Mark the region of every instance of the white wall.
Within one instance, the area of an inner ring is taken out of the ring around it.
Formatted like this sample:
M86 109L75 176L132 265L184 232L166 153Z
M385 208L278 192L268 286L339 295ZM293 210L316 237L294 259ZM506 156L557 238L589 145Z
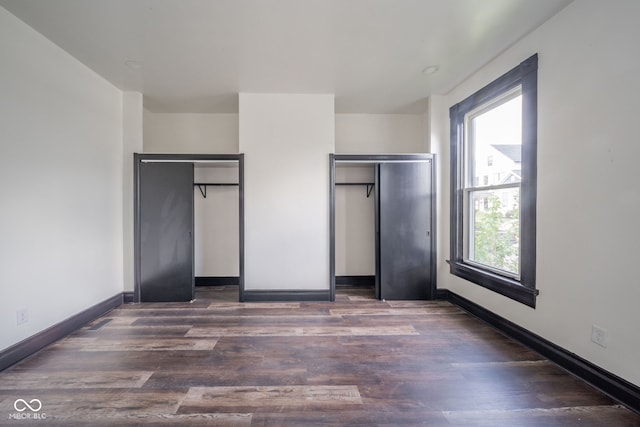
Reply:
M336 185L335 192L335 272L336 276L351 275L375 275L375 188L367 198L367 186L342 186ZM374 182L374 165L350 165L336 164L336 182Z
M194 240L195 252L195 277L239 276L239 186L208 186L205 199L198 187L194 187L194 198L195 236ZM196 164L194 168L194 182L211 182L238 183L238 164L223 163L219 164Z
M123 92L123 115L122 170L123 230L123 291L134 291L134 274L134 193L133 170L134 166L133 153L139 153L143 151L143 98L140 92Z
M238 114L197 114L153 113L144 109L144 152L150 153L239 153ZM397 153L428 152L428 116L423 114L335 114L335 147L337 153Z
M329 290L329 154L335 150L334 96L322 94L309 95L297 94L254 94L240 93L240 150L245 156L245 290Z
M429 124L430 134L429 145L434 156L434 166L436 173L436 226L438 230L436 234L436 248L437 258L436 273L438 280L438 287L445 287L438 279L449 274L449 265L445 262L450 258L449 231L450 200L449 195L449 164L450 160L449 137L449 106L447 97L443 95L434 95L429 98Z
M123 249L122 208L122 92L0 7L0 129L0 201L0 324L0 349L6 348L95 304L123 291L122 262ZM28 308L28 323L16 326L16 310Z
M335 145L337 153L407 153L428 152L428 123L427 116L422 114L411 115L407 114L336 114L335 120L336 136Z
M239 232L238 187L209 187L207 199L202 198L196 186L194 196L195 222L194 226L195 236L195 276L235 276L239 275L238 236ZM144 109L144 141L143 152L148 153L195 154L203 153L216 154L239 153L238 128L238 114L197 114L153 113ZM196 166L195 173L196 181L200 178L205 179L230 178L225 171L219 168L210 169ZM237 166L234 179L237 183Z
M380 154L389 153L423 153L429 151L429 116L425 114L336 114L336 153ZM336 189L336 275L375 275L375 206L373 197L366 198L366 187L338 187ZM357 179L358 169L341 167L336 170L338 180L341 172L347 180L351 176ZM370 176L367 180L373 181L372 169L365 170Z
M239 151L238 114L156 114L144 109L144 152L181 153L235 153ZM387 153L428 152L428 115L390 114L335 114L335 127L336 153ZM359 197L363 194L358 189L342 187L336 190L336 275L371 275L375 274L373 215L373 198ZM237 263L230 253L217 248L221 241L231 242L236 240L236 229L220 227L218 222L199 221L196 217L196 275L209 276L235 275ZM196 203L196 211L234 199L233 189L209 189L215 198L222 198L216 203L213 198L205 202L197 198L199 191L195 193L197 203L202 202L202 208ZM224 217L235 215L230 211L225 211ZM205 263L204 259L212 260Z
M538 114L537 287L540 292L535 310L448 274L443 262L448 253L448 241L441 253L438 284L465 297L639 386L640 335L638 331L640 312L637 307L640 296L636 265L640 238L640 193L637 176L637 161L640 156L638 108L640 57L637 53L639 2L635 0L617 0L613 2L584 0L574 2L556 16L482 68L449 94L443 103L437 98L431 107L448 108L507 71L534 53L539 52ZM432 147L444 160L439 164L440 202L447 204L449 199L448 123L432 130ZM608 332L608 348L600 347L590 341L591 329L594 323ZM449 236L448 215L440 214L439 236ZM437 116L446 121L446 111L438 111Z
M144 110L144 153L214 153L218 154L233 153L238 153L238 114L192 114L154 113Z

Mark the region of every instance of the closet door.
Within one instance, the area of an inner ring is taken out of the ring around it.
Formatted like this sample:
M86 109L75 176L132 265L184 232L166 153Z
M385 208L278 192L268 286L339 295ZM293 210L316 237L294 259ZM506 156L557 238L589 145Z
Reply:
M193 201L193 163L141 163L139 170L140 257L140 302L154 302L189 301L194 298L194 285L193 266L194 258L193 235L194 220Z
M380 163L379 168L378 184L379 206L379 252L380 298L389 300L408 299L431 299L431 203L431 162L408 162L406 163Z

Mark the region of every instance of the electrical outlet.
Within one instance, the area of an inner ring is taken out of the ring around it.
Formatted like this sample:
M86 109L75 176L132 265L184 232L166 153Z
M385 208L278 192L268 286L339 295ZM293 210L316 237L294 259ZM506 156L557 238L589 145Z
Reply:
M20 325L28 322L28 310L27 308L23 308L18 310L17 311L17 325Z
M606 332L606 330L602 329L602 328L595 325L592 325L592 333L591 340L595 343L605 348L607 347Z

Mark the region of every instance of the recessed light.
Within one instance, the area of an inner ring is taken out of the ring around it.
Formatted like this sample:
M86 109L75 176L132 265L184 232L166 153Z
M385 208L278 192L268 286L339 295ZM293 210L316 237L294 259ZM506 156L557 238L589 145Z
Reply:
M126 66L132 70L138 70L142 67L141 63L135 60L125 60L124 63Z
M435 65L434 65L426 67L422 70L422 74L426 75L430 75L435 73L439 70L439 66Z

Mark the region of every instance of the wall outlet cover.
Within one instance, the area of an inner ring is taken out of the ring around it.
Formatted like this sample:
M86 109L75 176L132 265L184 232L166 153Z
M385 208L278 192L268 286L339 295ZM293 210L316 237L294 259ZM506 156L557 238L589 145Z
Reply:
M592 333L591 340L595 343L605 348L607 347L607 342L606 338L607 338L606 330L598 326L594 325L592 325Z
M28 310L27 308L23 308L18 310L17 311L17 325L20 325L28 322Z

